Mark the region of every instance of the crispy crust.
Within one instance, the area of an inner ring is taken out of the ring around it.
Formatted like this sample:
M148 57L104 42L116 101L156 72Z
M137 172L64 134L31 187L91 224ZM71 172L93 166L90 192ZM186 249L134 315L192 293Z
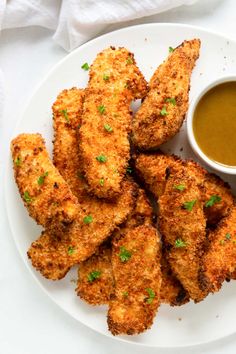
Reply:
M115 283L115 293L109 304L108 319L108 326L113 335L123 334L127 334L131 335L140 333L151 327L155 315L160 302L161 275L160 266L161 250L160 241L155 228L146 225L142 225L131 230L114 238L112 244L112 264ZM121 262L119 255L122 246L131 252L131 258L126 262ZM148 304L148 288L152 290L155 294L152 302Z
M46 149L44 140L40 134L21 134L11 141L11 149L14 166L15 179L24 204L32 218L39 224L46 227L50 226L52 230L56 231L60 228L63 228L75 220L80 212L80 210L77 199L72 193L68 185L51 162Z
M232 207L234 199L228 184L224 182L221 178L213 174L208 173L207 171L195 162L191 160L182 160L178 157L174 155L165 155L159 152L160 153L146 154L140 154L135 161L135 167L140 178L144 181L146 186L153 194L158 199L163 194L168 176L172 168L179 169L184 167L189 176L195 179L201 188L202 196L201 198L204 204L204 212L207 219L207 225L214 225L219 222L220 219L228 214L231 207ZM205 204L213 195L217 195L221 197L221 201L210 207L205 207Z
M153 149L158 147L172 138L179 130L182 125L186 113L188 108L188 104L190 84L190 77L196 61L199 57L200 43L200 39L194 39L189 41L185 41L170 54L165 62L158 67L150 81L150 91L135 116L133 122L133 140L135 145L144 150ZM169 98L175 99L176 105L165 100ZM168 114L160 114L164 106Z
M190 296L196 302L200 301L206 296L205 292L200 289L199 284L198 277L200 265L200 260L203 252L203 248L206 238L206 221L204 216L203 207L201 200L201 193L194 179L186 175L184 168L172 172L171 177L167 181L164 194L159 199L160 216L159 219L159 229L163 237L164 242L167 249L167 257L170 265L174 273ZM183 208L184 202L196 201L191 211ZM176 240L180 240L185 243L185 247L176 247ZM174 187L178 185L184 185L185 189L181 192Z
M94 62L91 66L89 84L85 92L85 98L83 111L82 124L79 134L81 141L80 147L85 174L92 193L101 198L113 198L118 196L121 192L121 183L124 177L130 155L130 146L128 136L131 130L131 113L129 107L132 99L143 97L146 93L146 81L136 65L132 54L124 48L117 48L111 47L98 54ZM98 161L99 156L105 156L105 161ZM113 131L107 131L106 126ZM102 186L100 182L102 179L104 182ZM107 79L104 80L104 74Z
M231 210L228 216L222 219L215 230L210 232L208 236L208 247L203 257L201 270L199 274L199 277L202 289L206 290L210 292L214 292L218 291L221 287L224 280L236 277L235 276L236 264L236 206L234 205Z
M77 294L85 301L93 305L99 305L109 303L110 296L114 291L114 289L111 260L111 244L107 243L99 249L94 255L84 262L80 264L78 272L78 279ZM128 217L127 221L119 228L121 233L127 232L140 225L146 224L151 226L153 216L152 209L144 191L139 188L134 210ZM94 270L101 271L101 277L97 280L93 282L88 282L88 274Z

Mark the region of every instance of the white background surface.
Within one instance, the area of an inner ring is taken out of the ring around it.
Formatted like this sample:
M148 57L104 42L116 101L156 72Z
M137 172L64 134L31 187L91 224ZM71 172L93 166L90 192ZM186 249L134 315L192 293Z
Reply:
M50 31L37 27L29 27L29 28L4 31L0 38L0 66L4 74L5 86L5 110L4 119L0 124L0 163L1 185L0 196L1 200L0 209L0 248L1 252L0 261L0 279L1 283L0 298L0 354L48 354L81 353L85 354L96 353L100 354L141 353L167 353L184 354L215 353L236 353L236 335L208 345L199 347L175 350L168 350L146 349L118 342L99 335L81 325L64 313L48 299L35 282L25 267L16 250L9 228L4 206L3 185L4 162L9 146L9 140L16 122L35 87L52 66L68 54L52 42ZM163 14L122 24L122 26L140 23L155 22L176 22L197 25L220 32L236 40L236 0L200 0L197 4L191 7L182 7ZM109 27L109 31L121 27L117 25ZM235 316L236 309L232 309L232 316Z

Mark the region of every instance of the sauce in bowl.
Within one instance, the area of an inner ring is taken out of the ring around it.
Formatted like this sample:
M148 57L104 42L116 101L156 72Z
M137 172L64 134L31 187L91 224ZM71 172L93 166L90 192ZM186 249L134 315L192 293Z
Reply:
M202 96L195 109L193 117L193 134L198 145L204 154L210 159L225 166L236 167L236 81L228 81L213 87Z

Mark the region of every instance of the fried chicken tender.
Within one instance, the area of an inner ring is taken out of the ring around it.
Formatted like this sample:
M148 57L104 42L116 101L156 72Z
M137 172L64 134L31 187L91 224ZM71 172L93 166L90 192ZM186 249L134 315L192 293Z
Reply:
M113 239L112 244L112 263L115 285L115 293L109 304L108 319L108 326L113 335L122 334L127 334L131 335L140 333L151 327L155 315L160 302L161 276L160 264L161 252L161 247L159 238L156 231L152 226L142 225L131 230L126 233L122 233Z
M201 273L199 273L199 277L202 289L209 292L214 292L219 291L221 287L224 280L236 277L235 276L236 264L236 206L234 205L231 210L228 216L222 219L215 230L211 231L208 236L208 246L203 256Z
M40 134L21 134L11 141L11 149L14 166L15 179L22 199L31 217L39 224L46 227L50 225L52 229L56 230L69 224L75 220L80 210L77 199L72 193L68 185L51 162L46 149L44 140Z
M206 221L203 210L203 204L201 201L201 192L197 184L195 179L187 175L184 168L176 170L172 167L171 174L167 181L164 194L159 199L159 207L160 211L159 222L159 230L163 238L165 246L167 249L167 258L172 270L192 299L196 302L201 301L207 294L200 289L198 278L201 259L206 238ZM179 190L176 186L184 186L184 190Z
M109 303L110 296L114 291L114 285L111 261L111 247L110 243L106 243L101 246L95 254L87 260L80 264L78 272L78 279L77 294L85 301L93 305L99 305ZM151 225L152 223L153 212L149 202L143 190L139 188L134 210L132 212L128 217L127 221L119 228L123 233L127 232L140 225ZM90 280L92 275L93 274L99 274L98 279ZM97 272L99 273L92 273Z
M176 135L182 125L188 106L190 83L190 77L196 61L199 57L200 43L200 39L192 39L194 40L185 41L170 54L165 62L158 67L150 81L150 90L140 108L133 119L133 141L135 145L144 150L154 149L166 142Z
M182 285L173 273L166 257L166 255L164 251L162 251L161 264L162 283L161 286L160 299L161 303L170 304L168 305L175 306L180 306L188 302L189 300L189 295L183 287Z
M40 271L43 276L49 279L55 280L63 278L72 266L85 260L92 255L100 244L109 236L116 226L122 223L133 208L136 190L132 182L124 181L122 186L123 192L116 202L117 204L103 205L103 210L97 206L96 213L94 208L94 214L88 214L84 212L84 217L74 221L70 228L65 232L54 237L46 229L37 240L33 242L27 254L31 260L33 266Z
M101 198L107 198L111 199L118 196L122 192L121 183L124 177L130 156L130 146L128 136L131 130L131 118L130 103L135 98L141 98L145 96L147 88L145 79L136 65L133 55L127 49L110 47L99 53L91 67L88 87L85 91L85 97L82 120L82 125L79 132L80 136L80 147L85 175L92 193Z
M202 197L201 197L204 204L204 211L208 225L215 225L220 219L228 214L234 200L229 185L222 180L218 176L211 174L195 162L190 160L182 160L176 156L172 155L165 155L161 153L154 153L152 154L140 154L135 161L135 166L139 176L145 183L147 187L157 199L164 193L169 171L174 167L177 169L185 168L187 174L196 180L196 181L201 187ZM218 196L213 203L208 203L214 196Z

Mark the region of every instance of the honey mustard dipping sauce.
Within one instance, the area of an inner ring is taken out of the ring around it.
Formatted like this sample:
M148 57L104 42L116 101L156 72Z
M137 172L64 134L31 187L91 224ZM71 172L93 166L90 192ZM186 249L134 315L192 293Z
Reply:
M214 87L205 93L198 103L195 109L193 119L193 131L197 144L205 155L210 159L225 166L236 167L236 81L228 81L230 82L225 82Z

